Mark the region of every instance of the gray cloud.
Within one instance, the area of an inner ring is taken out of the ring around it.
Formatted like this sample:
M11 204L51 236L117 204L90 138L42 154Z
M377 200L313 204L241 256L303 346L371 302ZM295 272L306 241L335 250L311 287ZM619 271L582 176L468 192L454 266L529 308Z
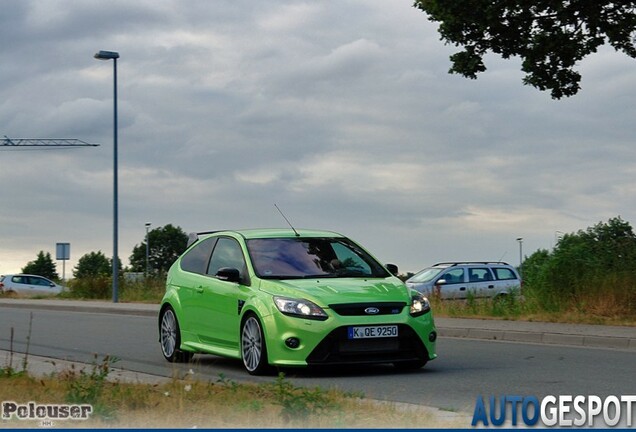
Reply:
M620 214L628 222L634 215L634 96L633 61L606 48L580 64L583 90L572 99L555 102L547 94L522 86L518 60L503 61L493 56L487 58L488 71L475 81L447 74L452 47L442 45L433 25L409 4L380 1L298 2L116 1L5 1L0 19L1 54L0 75L0 134L15 137L79 138L102 146L80 150L0 151L0 198L5 205L0 213L0 274L18 270L41 249L53 252L56 241L71 241L73 258L66 272L84 252L112 250L112 62L98 62L91 57L100 49L119 51L120 256L126 261L134 245L143 240L145 221L157 227L171 222L188 230L286 226L272 203L278 203L297 226L341 231L364 244L381 259L413 272L434 261L457 259L518 259L516 237L524 237L524 252L553 246L556 231L571 232Z

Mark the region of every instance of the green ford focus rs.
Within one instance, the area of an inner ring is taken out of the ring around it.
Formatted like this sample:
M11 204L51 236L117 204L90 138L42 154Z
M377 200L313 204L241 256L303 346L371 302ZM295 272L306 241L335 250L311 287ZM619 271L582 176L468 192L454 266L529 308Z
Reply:
M411 290L360 246L346 237L332 232L302 230L269 229L265 230L219 231L191 235L188 248L173 265L169 271L159 316L159 340L164 357L170 362L189 361L196 352L241 359L249 374L265 374L274 366L285 367L375 363L393 363L397 368L418 369L436 357L435 342L437 335L428 300L419 293Z

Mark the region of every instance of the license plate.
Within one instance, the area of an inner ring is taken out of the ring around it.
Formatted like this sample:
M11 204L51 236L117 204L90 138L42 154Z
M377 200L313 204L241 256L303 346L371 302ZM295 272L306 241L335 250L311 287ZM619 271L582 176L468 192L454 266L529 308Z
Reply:
M398 337L398 325L386 325L382 326L372 326L348 327L348 339L378 338L387 337Z

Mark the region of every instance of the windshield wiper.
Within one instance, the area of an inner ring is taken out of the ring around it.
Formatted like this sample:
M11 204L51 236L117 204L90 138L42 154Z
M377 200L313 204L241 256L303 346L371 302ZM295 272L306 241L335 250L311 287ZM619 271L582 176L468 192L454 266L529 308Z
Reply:
M337 275L329 274L322 275L270 275L258 276L263 279L280 280L306 279L316 279L329 278L338 277Z
M372 274L367 274L361 271L351 270L342 270L335 273L318 274L310 275L270 275L258 276L264 279L276 280L313 279L323 279L346 278L370 278L385 277Z

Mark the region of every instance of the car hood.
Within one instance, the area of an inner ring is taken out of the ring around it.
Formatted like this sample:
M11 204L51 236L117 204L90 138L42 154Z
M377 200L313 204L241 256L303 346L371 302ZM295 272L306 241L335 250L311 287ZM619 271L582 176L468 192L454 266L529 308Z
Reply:
M379 279L342 278L335 279L326 278L324 279L282 280L262 280L260 289L271 294L295 298L303 298L311 301L322 307L326 307L331 304L374 302L403 302L408 304L410 300L409 290L402 282L395 278Z

